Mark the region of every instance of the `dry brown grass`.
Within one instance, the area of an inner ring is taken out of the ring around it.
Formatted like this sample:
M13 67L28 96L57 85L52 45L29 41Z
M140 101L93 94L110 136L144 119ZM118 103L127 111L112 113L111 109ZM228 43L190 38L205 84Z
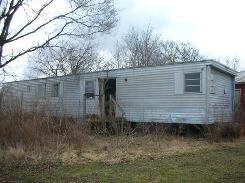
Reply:
M24 160L36 162L45 160L54 161L58 160L68 163L85 163L91 161L98 161L110 164L114 163L139 159L156 159L168 156L186 153L194 153L200 151L213 150L222 146L236 146L239 142L239 140L218 143L213 140L211 144L210 138L215 139L217 137L210 135L222 133L220 126L213 128L207 128L209 136L209 138L196 138L184 137L180 135L183 132L184 126L178 127L179 131L169 125L147 124L141 124L135 129L129 128L129 125L122 129L116 129L118 126L115 120L113 129L109 124L110 134L103 124L107 120L98 122L99 126L99 133L94 129L94 125L98 123L92 123L93 130L90 124L83 124L79 121L71 118L64 117L60 118L48 116L44 116L37 113L33 113L28 115L20 113L13 113L10 115L1 115L0 122L0 144L1 148L0 157L1 161L11 161ZM174 135L169 135L169 132L174 132Z
M8 160L15 159L33 160L33 161L45 159L55 159L63 154L71 151L74 149L83 149L86 144L90 143L90 138L86 131L84 126L80 122L75 120L71 118L64 118L44 117L40 115L33 114L29 115L15 115L13 114L9 116L2 115L0 119L0 138L1 158Z
M10 105L12 108L3 108L0 106L0 115L0 161L16 161L21 160L37 162L42 161L55 161L57 160L69 163L77 162L82 163L90 161L98 161L110 164L118 162L127 161L138 159L156 159L184 153L194 153L199 151L212 150L224 146L235 146L239 143L239 139L232 142L219 142L219 143L202 138L190 138L181 136L185 128L181 125L176 128L172 128L172 125L146 124L138 125L136 129L131 128L129 124L121 119L113 121L103 120L94 117L89 123L83 124L78 120L66 117L55 117L44 115L41 113L34 112L28 115L23 113L19 104L22 102L15 102L19 105ZM213 128L207 128L208 135L212 139L219 137L222 133L222 129L219 125L217 129ZM173 132L174 135L168 135ZM218 136L213 135L220 134Z
M91 161L97 161L109 164L139 159L155 159L186 153L194 153L199 151L212 150L218 149L221 146L235 146L239 144L239 140L215 143L211 143L206 138L192 138L175 135L170 135L152 132L145 135L141 133L139 134L135 133L130 135L126 134L114 135L97 135L86 130L85 126L71 119L50 119L45 117L31 120L20 120L18 125L15 126L13 123L0 122L0 135L1 149L0 156L3 161L7 161L26 160L36 162L45 160L54 161L58 160L68 163L85 163Z
M240 134L241 136L245 136L245 122L241 122L240 125Z
M81 156L88 160L93 161L99 161L104 162L109 164L127 161L138 159L157 159L169 156L181 154L186 153L194 153L200 151L213 150L217 149L221 147L228 147L235 146L239 145L239 139L233 142L229 141L229 142L210 143L205 139L195 139L176 136L163 136L147 135L145 136L131 136L109 137L100 137L94 138L93 145L87 147L85 151L81 152L80 156Z
M218 142L226 140L233 140L239 138L242 134L242 127L240 123L235 122L229 123L220 122L214 124L204 125L204 128L202 132L205 137L211 142Z

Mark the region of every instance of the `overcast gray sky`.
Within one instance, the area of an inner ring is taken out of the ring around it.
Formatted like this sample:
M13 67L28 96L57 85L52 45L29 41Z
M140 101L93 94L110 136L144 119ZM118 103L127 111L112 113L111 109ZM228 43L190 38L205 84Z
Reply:
M245 4L245 0L187 0L183 1L177 0L118 0L118 4L121 9L120 16L121 20L119 25L116 29L117 35L124 34L127 32L130 26L135 26L141 28L148 25L150 23L157 33L162 35L161 36L165 39L180 41L189 41L200 49L201 53L214 58L221 58L228 56L238 55L243 61L245 57L244 47L245 39L244 32L245 34L245 10L244 12ZM245 63L242 63L244 68ZM110 40L106 42L112 42Z
M201 53L211 58L218 58L221 60L228 56L238 56L242 59L241 67L245 69L245 53L244 49L245 39L244 32L245 34L245 10L245 0L187 0L183 1L177 0L116 0L116 6L119 10L120 21L118 25L112 33L103 37L100 41L100 46L105 52L109 52L113 48L113 44L123 35L126 34L131 26L141 29L149 24L153 27L156 33L161 35L163 39L166 39L180 41L189 41L200 50ZM18 63L14 62L10 65L12 73L17 75L19 79L23 78L23 72L25 65L24 59Z

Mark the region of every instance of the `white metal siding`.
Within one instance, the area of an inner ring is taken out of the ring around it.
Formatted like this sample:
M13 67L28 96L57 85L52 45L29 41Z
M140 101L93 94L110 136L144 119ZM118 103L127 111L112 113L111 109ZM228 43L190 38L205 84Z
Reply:
M174 80L175 84L175 94L183 94L184 90L184 81L183 72L176 72L175 74L174 72L174 76L175 82Z
M233 83L234 78L230 75L224 73L215 69L216 68L211 68L211 72L209 74L209 81L214 79L214 87L210 92L210 88L209 90L208 105L208 114L209 122L213 123L214 122L231 122L233 113L232 112L232 101L232 92L234 92ZM209 88L211 83L209 82Z
M100 72L88 73L79 75L24 81L9 83L15 96L21 96L25 102L25 110L30 112L36 102L43 103L44 108L51 113L62 115L69 115L80 118L83 114L85 87L85 81L90 80L95 80L95 95L99 94L98 78L116 78L116 99L125 112L125 116L129 121L142 122L156 122L179 123L188 123L199 124L206 123L206 98L208 103L208 116L209 122L214 122L220 114L220 110L216 109L222 109L226 119L230 119L232 111L232 78L229 74L225 74L212 68L213 77L215 80L215 94L209 94L209 88L207 88L208 96L206 94L206 64L202 62L193 64L177 64L154 67L124 69ZM201 93L184 93L184 73L201 72ZM97 96L93 99L86 99L86 114L99 114L99 97ZM51 82L61 81L62 97L51 97ZM39 83L47 83L47 96L43 98L36 97L37 87ZM31 85L31 92L27 93L27 85ZM118 117L122 115L118 110L117 112ZM227 94L224 94L224 88L226 88Z
M124 108L126 118L131 121L144 122L156 122L179 123L203 123L205 120L205 88L203 88L202 93L184 93L183 90L184 75L181 73L195 72L199 72L203 73L205 66L200 64L201 65L188 65L182 66L172 65L167 67L133 69L125 73L121 71L116 73L117 79L117 101ZM175 85L176 79L176 74L177 73L181 83ZM176 85L180 92L176 93ZM128 81L124 81L126 77ZM203 78L205 75L201 74Z
M16 100L21 101L23 105L22 106L24 111L28 112L32 112L33 108L38 108L38 110L43 112L55 115L68 115L77 117L80 113L80 108L81 102L79 99L80 93L79 76L63 76L65 77L48 78L44 79L40 79L25 81L14 82L6 84L8 91L8 100L12 100L13 103L15 99ZM56 82L60 82L60 97L52 97L52 91L51 86ZM45 97L37 97L38 84L45 84L46 86ZM29 93L27 88L29 85L31 89Z

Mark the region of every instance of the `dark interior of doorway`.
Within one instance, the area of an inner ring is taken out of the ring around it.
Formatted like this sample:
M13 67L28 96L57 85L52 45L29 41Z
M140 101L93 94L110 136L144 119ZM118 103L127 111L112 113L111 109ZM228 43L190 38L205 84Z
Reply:
M110 115L115 116L115 111L111 106L110 108L111 103L110 98L111 95L113 99L116 99L116 79L114 78L108 78L110 79L105 79L104 82L105 86L104 91L105 89L104 93L105 97L105 106L104 104L105 115L108 116ZM112 111L109 110L111 109Z
M100 103L104 105L105 106L101 106L104 108L104 112L106 116L111 116L109 115L115 116L115 110L111 107L109 106L111 105L110 101L110 97L111 95L113 99L116 99L116 78L106 78L108 79L103 79L104 86L103 89L105 91L100 90L100 96L103 96L104 93L104 101L105 99L104 104L102 103L104 102ZM113 111L110 111L111 110Z

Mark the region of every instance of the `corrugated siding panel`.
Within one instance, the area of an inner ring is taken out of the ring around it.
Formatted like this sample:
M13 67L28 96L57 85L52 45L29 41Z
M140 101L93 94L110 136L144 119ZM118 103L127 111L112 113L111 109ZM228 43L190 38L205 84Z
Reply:
M80 87L79 76L70 76L69 78L68 76L64 82L64 93L63 98L64 110L67 111L65 114L77 117L81 117L81 111L82 111L81 107L82 105Z
M125 116L128 120L138 122L150 122L187 123L194 123L199 124L205 122L206 97L205 93L206 89L205 74L206 65L201 63L200 64L170 65L160 67L127 69L83 74L79 76L68 76L56 78L51 78L36 80L10 83L15 87L16 94L18 93L19 96L23 95L28 104L32 104L33 101L42 101L43 103L47 102L49 110L55 113L70 115L76 117L80 117L83 113L85 86L85 80L95 80L96 84L96 95L99 95L98 78L116 77L116 96L118 102L125 112ZM175 73L188 73L191 72L202 72L202 93L184 93L176 94L175 91L176 90ZM47 83L47 94L50 95L50 83L55 81L61 81L63 84L63 96L58 98L48 97L40 100L36 97L37 87L38 83ZM99 114L99 98L95 97L94 99L86 99L86 114ZM26 86L30 84L34 89L29 93L26 92ZM116 113L121 117L121 112ZM31 109L33 105L29 105L29 109Z
M205 112L204 107L205 105L204 100L204 94L185 94L177 96L174 94L175 86L174 73L181 71L182 73L187 72L194 72L192 71L201 72L203 67L203 66L200 67L188 65L190 66L172 66L168 68L164 67L154 68L142 68L138 69L122 70L100 73L100 75L92 73L92 74L81 75L81 82L85 82L87 80L95 79L98 77L106 78L107 77L117 77L117 98L118 102L123 108L126 118L131 121L143 121L174 122L199 123L204 120ZM98 106L99 106L98 97L94 99L88 99L86 105L86 113L89 114L93 113L98 114L99 111ZM127 78L127 82L125 82L125 78Z
M131 72L124 73L120 72L116 73L117 79L117 100L124 110L126 118L131 121L142 122L150 122L152 121L157 122L180 123L203 123L205 120L205 93L184 93L176 95L175 90L175 73L202 72L205 66L201 65L186 65L181 67L172 65L171 67L150 68L144 69L136 69ZM128 81L124 81L126 77ZM185 81L182 77L181 81Z
M210 93L208 99L208 114L209 122L231 122L233 113L232 104L233 103L232 98L233 86L233 77L229 75L223 73L211 67L211 71L210 76L213 75L214 85L214 94Z
M54 115L63 115L76 116L80 115L80 108L81 102L79 98L80 96L80 85L78 76L65 76L63 77L53 78L25 81L14 82L7 84L10 92L8 92L8 100L12 100L12 102L18 98L19 101L22 101L22 106L25 112L32 112L36 108L41 111ZM60 97L52 97L52 92L51 85L56 82L60 82ZM45 97L37 97L38 89L38 84L45 84L46 88ZM30 91L28 91L27 87L30 87Z
M176 72L175 74L174 72L175 86L175 94L183 94L184 90L184 84L182 83L184 83L183 79L184 81L183 74L182 72Z

